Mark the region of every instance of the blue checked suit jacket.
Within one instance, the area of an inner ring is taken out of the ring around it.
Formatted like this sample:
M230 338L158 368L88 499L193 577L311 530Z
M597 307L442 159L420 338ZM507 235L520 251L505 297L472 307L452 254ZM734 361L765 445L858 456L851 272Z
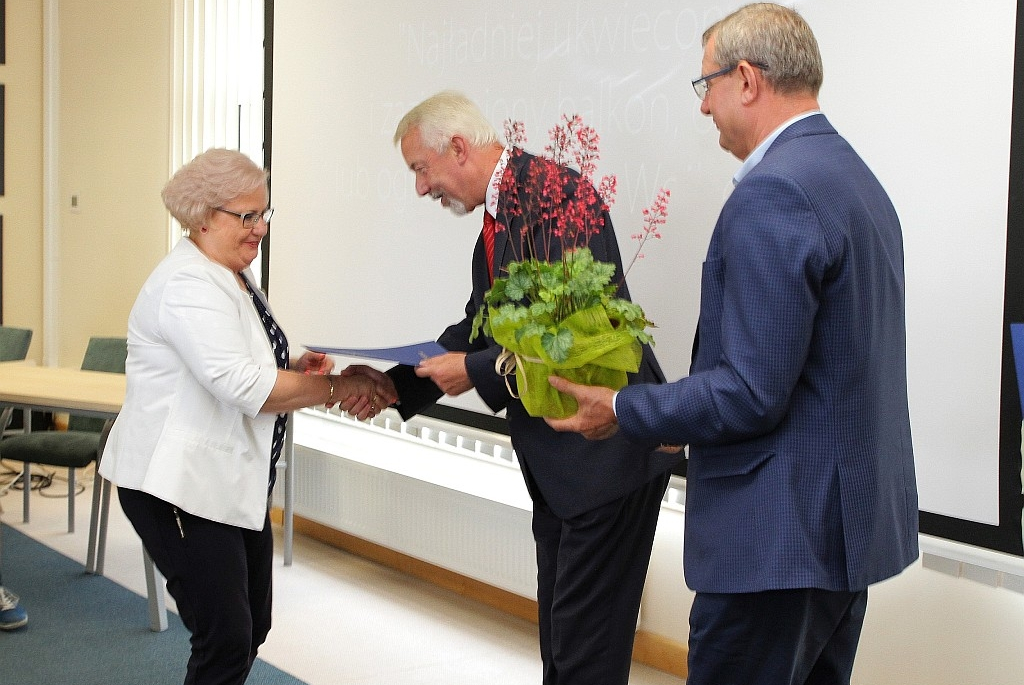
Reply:
M821 114L794 123L775 140L760 163L738 184L724 206L712 236L702 276L699 340L689 377L664 386L627 386L617 397L617 411L622 432L634 439L690 445L684 542L686 584L698 592L747 592L792 588L855 591L900 572L918 556L917 497L907 393L903 248L900 224L888 196L867 166Z

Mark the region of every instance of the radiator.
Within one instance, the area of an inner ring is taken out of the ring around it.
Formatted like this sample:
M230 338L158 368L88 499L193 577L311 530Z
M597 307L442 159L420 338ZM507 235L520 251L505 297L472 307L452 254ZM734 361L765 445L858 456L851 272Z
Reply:
M531 529L530 502L506 437L425 418L404 422L389 410L370 422L359 422L339 413L305 409L295 414L295 514L485 583L531 599L536 599L536 561Z

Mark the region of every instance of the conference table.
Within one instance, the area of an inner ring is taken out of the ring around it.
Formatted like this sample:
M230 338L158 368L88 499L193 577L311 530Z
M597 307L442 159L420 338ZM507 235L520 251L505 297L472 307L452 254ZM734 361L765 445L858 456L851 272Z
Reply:
M10 362L0 365L0 403L12 405L25 410L23 425L26 432L31 431L31 411L73 412L77 414L113 420L120 410L125 392L125 376L120 374L60 368L34 366L21 362ZM96 572L96 553L97 533L94 519L90 529L90 544L87 570L91 573ZM23 487L23 521L29 521L31 487ZM26 463L22 483L31 483L30 466ZM73 500L69 497L69 522L74 520ZM94 493L94 512L98 502L99 488Z
M120 411L125 397L126 379L123 374L54 367L37 366L24 362L0 362L0 404L14 406L24 410L23 426L31 431L31 411L64 412L107 419L111 423ZM102 556L99 552L104 548L106 527L104 518L109 510L110 483L97 475L93 496L93 511L101 514L91 518L86 572L102 574ZM285 475L284 540L284 564L291 565L292 557L294 496L292 422L290 414L282 458ZM155 630L166 628L163 588L147 555L146 560L147 586L149 596L151 627ZM24 520L28 521L30 487L23 487ZM31 482L26 464L24 483Z

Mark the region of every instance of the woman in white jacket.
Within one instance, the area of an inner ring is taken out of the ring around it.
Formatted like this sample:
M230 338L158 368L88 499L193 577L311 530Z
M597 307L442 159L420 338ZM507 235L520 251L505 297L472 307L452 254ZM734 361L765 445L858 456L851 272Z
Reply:
M270 628L273 542L267 507L283 442L286 412L303 407L332 403L363 420L398 399L389 378L371 367L351 366L338 375L328 375L334 364L323 355L308 352L291 361L287 341L248 271L272 216L266 173L240 152L212 148L181 168L164 187L162 200L187 233L154 270L140 292L129 317L126 400L105 447L99 472L117 486L122 507L163 576L192 639L185 684L243 683Z

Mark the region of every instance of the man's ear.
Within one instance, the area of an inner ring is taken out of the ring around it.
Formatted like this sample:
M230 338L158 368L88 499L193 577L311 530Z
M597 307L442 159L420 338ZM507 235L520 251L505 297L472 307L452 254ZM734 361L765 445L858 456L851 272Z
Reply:
M737 67L739 74L743 81L741 96L741 100L744 104L748 104L756 99L759 91L763 84L761 75L756 68L744 60L741 60Z
M452 137L450 145L455 155L456 159L459 164L464 164L468 156L469 147L467 141L463 136L457 134Z

